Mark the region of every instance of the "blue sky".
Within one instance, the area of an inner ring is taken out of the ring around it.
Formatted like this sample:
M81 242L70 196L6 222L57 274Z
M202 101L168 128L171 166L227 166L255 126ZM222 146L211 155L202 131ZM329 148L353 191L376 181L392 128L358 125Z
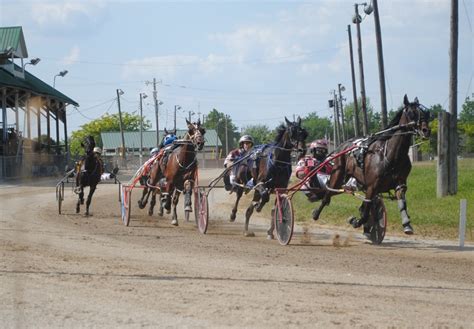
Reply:
M184 109L178 112L178 128L183 127L189 110L203 115L215 108L229 115L238 128L256 124L265 124L272 129L287 116L299 115L303 117L312 112L329 117L327 103L331 92L341 82L346 88L345 97L352 102L352 90L348 44L347 25L351 23L355 56L357 50L355 26L351 22L354 11L353 1L111 1L102 0L80 1L44 1L0 0L0 26L22 26L30 58L39 57L43 60L36 66L26 66L29 71L51 85L55 74L64 69L69 71L66 77L56 77L56 88L81 104L78 109L68 108L69 132L106 112L117 113L116 88L123 89L122 107L125 112L138 111L140 92L151 96L144 101L144 115L154 123L154 108L151 100L152 88L146 81L158 80L158 98L164 103L160 108L160 128L173 126L174 105L179 105ZM448 102L450 0L394 0L379 2L384 54L388 109L401 105L405 92L412 100L416 95L424 105L442 104L446 109ZM459 0L459 73L458 97L459 107L473 91L473 3L469 0ZM373 14L365 17L361 25L367 95L376 110L380 109L378 73ZM357 86L359 92L358 68L356 66Z

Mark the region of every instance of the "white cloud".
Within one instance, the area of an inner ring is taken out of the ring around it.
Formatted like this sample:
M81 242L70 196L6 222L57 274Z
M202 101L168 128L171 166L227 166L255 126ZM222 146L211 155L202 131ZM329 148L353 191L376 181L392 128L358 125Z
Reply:
M65 65L70 65L74 63L79 60L80 50L80 49L77 45L72 48L71 49L69 54L60 61Z
M99 0L97 1L63 1L57 2L53 1L39 2L33 2L31 6L31 16L34 21L41 26L60 25L68 25L72 19L78 16L85 16L90 18L95 16L98 9L103 8L105 4L104 1Z

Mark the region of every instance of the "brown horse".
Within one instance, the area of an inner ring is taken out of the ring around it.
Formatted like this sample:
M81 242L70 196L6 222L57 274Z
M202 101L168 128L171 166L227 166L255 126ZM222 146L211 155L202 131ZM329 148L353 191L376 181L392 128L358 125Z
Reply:
M89 209L91 203L92 197L101 178L103 167L102 163L93 152L94 147L96 146L94 138L92 136L88 136L81 144L85 151L85 156L78 164L76 168L76 183L75 192L79 195L76 207L76 213L80 213L80 205L84 203L84 187L89 186L89 192L86 203L86 209L85 216L90 216Z
M269 200L269 195L274 192L276 188L287 188L292 169L291 156L292 151L295 150L301 155L306 154L306 146L305 141L307 137L308 133L301 125L301 119L299 116L296 122L291 122L285 117L286 125L282 124L277 128L277 134L273 143L254 148L256 161L255 168L252 172L255 185L253 199L245 214L246 218L244 232L244 236L254 236L254 233L248 231L249 221L254 209L260 212L263 207ZM271 226L267 232L269 240L273 238L274 224L272 220Z
M184 191L185 199L185 211L193 211L191 206L192 200L191 196L195 180L198 166L196 156L198 150L202 150L204 143L205 128L201 127L200 119L196 123L192 123L186 120L188 127L188 131L182 140L175 141L172 146L152 168L150 174L150 178L148 182L149 187L155 188L151 200L149 213L152 214L154 206L156 203L156 193L160 192L160 208L159 215L163 216L163 208L172 213L172 224L177 226L178 224L176 209L179 199L180 194ZM171 200L173 208L171 208Z
M412 136L417 134L424 138L428 138L430 134L430 129L428 124L429 116L428 112L423 110L417 98L413 102L409 102L405 94L404 101L404 107L397 114L383 133L367 138L362 146L366 150L361 157L360 148L355 152L350 152L334 159L334 165L328 185L329 189L340 189L349 177L354 177L365 193L365 200L360 208L361 219L352 218L351 225L356 228L367 223L374 200L379 194L394 190L398 203L399 210L401 214L403 229L406 234L413 234L413 230L407 210L406 202L407 178L411 170L411 162L408 155L409 148L412 140ZM331 197L339 192L327 190L320 206L313 211L313 219L317 220L324 207L330 204ZM339 150L344 150L353 145L352 140L340 145ZM364 234L371 228L364 225Z

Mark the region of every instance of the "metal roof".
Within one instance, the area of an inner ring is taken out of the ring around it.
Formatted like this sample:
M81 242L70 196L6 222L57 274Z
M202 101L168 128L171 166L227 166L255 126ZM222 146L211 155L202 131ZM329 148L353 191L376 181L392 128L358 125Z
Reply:
M19 58L27 58L28 54L22 28L23 27L17 26L13 27L0 27L0 54L7 52L10 47L12 47L14 57Z
M121 147L121 136L120 132L102 132L101 135L103 149L116 149ZM126 148L140 148L140 131L125 131L124 134L125 144ZM157 145L156 140L156 131L143 131L143 148L152 148ZM206 146L216 146L216 139L219 146L223 146L221 142L217 135L215 130L211 129L206 130L204 137ZM177 136L182 137L188 130L181 130L177 129ZM160 142L164 135L164 132L160 130Z
M0 68L0 86L14 87L26 90L42 96L48 96L59 100L65 103L71 104L75 106L80 106L77 102L65 95L25 70L24 79L15 76L8 71L1 67ZM15 64L15 69L21 70L23 69Z

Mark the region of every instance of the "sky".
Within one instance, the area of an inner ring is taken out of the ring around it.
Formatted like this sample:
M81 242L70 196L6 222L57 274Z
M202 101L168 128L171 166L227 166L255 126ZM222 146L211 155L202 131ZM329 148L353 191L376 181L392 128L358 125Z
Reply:
M143 114L155 127L152 80L157 79L158 99L164 103L159 108L159 128L173 128L174 105L182 106L177 112L177 126L182 129L191 111L193 121L214 109L229 115L238 130L251 125L263 124L272 129L286 118L303 117L314 112L321 117L330 117L328 102L339 83L346 87L343 95L348 103L353 101L347 26L351 25L358 92L360 92L356 32L352 19L354 12L354 1L330 0L296 1L121 1L96 0L70 1L0 0L0 26L22 26L30 59L38 56L42 61L36 66L28 65L26 70L53 86L54 76L64 69L69 71L65 77L56 77L56 88L80 104L78 108L68 107L68 133L106 113L117 113L116 89L124 90L121 99L122 111L139 113L140 92L148 95L143 104ZM406 93L411 101L415 96L427 107L438 104L448 108L450 0L392 0L378 2L382 36L388 110L399 108ZM459 110L467 96L473 95L473 0L459 0L458 100ZM373 14L365 15L360 5L362 15L361 34L366 93L376 112L381 108L374 19Z

